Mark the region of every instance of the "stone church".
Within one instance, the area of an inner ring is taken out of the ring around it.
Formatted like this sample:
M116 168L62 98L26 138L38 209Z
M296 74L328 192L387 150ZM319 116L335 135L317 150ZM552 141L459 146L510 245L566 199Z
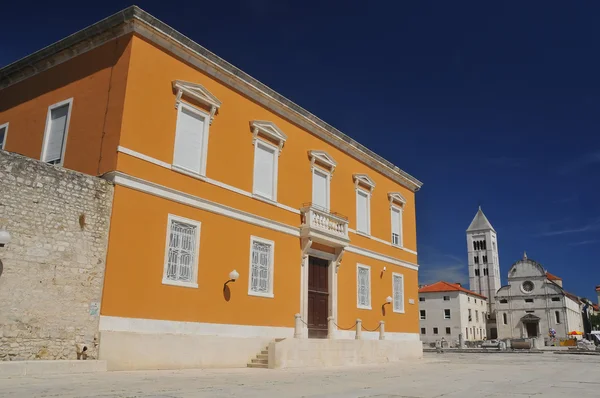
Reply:
M496 339L498 334L497 331L495 311L495 299L496 293L501 286L497 237L496 231L488 220L480 207L466 232L468 256L469 280L469 289L474 292L488 298L487 303L488 308L487 311L486 334L489 339Z
M562 287L562 280L546 271L542 265L530 259L524 254L523 258L512 265L508 274L508 285L499 289L495 297L498 329L498 338L502 339L515 338L538 338L543 341L548 338L550 329L556 330L556 338L566 338L571 331L583 331L583 323L581 313L581 304L578 297L567 292Z

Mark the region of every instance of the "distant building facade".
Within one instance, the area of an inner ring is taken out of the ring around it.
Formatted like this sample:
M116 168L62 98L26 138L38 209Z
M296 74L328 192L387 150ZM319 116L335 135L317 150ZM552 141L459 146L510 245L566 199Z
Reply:
M464 340L471 341L485 340L487 336L486 321L488 308L488 301L486 297L468 290L458 284L441 281L433 284L424 286L419 289L419 309L421 341L425 343L431 343L442 339L442 337L451 344L457 344L461 333Z
M489 316L486 327L490 338L497 338L497 333L494 296L501 286L497 234L480 207L466 232L468 256L469 280L469 286L470 290L478 294L489 298L487 312Z
M548 338L550 328L555 329L557 338L566 338L570 332L577 331L584 332L581 311L581 304L578 297L567 292L562 287L562 280L546 271L542 265L530 259L524 254L523 258L511 266L508 275L508 285L500 288L495 298L496 302L498 331L500 339L515 338Z

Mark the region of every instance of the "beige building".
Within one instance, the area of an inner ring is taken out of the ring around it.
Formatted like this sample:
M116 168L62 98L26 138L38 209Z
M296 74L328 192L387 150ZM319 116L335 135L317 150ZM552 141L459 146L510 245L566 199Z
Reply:
M421 340L425 343L432 343L443 338L452 345L457 345L461 334L465 341L478 341L486 339L487 335L486 328L486 321L488 314L488 302L486 297L464 288L459 284L440 281L433 284L424 286L419 289L419 307Z

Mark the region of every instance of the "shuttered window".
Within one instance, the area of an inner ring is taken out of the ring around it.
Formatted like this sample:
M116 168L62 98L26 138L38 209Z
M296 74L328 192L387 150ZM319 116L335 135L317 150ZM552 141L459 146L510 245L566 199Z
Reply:
M371 309L370 279L370 267L362 265L357 265L357 307L364 309Z
M273 297L273 269L274 247L274 242L252 236L251 241L249 294L260 296Z
M66 140L68 128L70 109L72 103L71 99L67 101L51 106L48 113L44 141L44 146L42 158L42 161L53 164L62 164L64 160L63 158L65 150Z
M391 212L392 235L391 241L393 245L398 246L402 246L402 211L396 207L392 207Z
M253 187L253 193L272 200L276 200L277 174L277 148L257 140L255 147L254 172Z
M208 137L208 124L207 115L196 109L181 102L179 107L176 131L175 146L173 163L176 167L195 174L205 175L206 159L206 149Z
M4 149L6 141L6 139L8 131L8 123L1 125L0 126L0 150Z
M169 215L168 221L167 244L164 273L163 278L163 283L181 286L192 287L197 287L197 277L200 225L198 222L175 216Z
M317 169L313 170L313 178L312 201L313 204L320 207L325 210L329 211L329 179L327 174Z
M393 297L393 312L404 313L404 291L403 274L393 273L392 279Z
M356 192L357 219L357 223L356 227L357 231L362 233L369 234L370 233L369 206L369 196L370 196L367 192L357 189Z

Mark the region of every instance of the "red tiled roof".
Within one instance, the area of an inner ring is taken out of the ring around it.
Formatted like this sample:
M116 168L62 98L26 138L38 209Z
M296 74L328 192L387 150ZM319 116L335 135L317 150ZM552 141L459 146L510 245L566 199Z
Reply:
M600 311L600 307L596 304L592 304L593 309L596 311Z
M459 291L475 296L482 298L487 300L487 297L476 293L465 288L459 285L454 283L449 283L444 281L440 281L435 283L425 286L419 289L419 293L425 293L444 292Z
M546 271L546 275L548 279L552 281L557 280L562 280L562 278L556 276Z

